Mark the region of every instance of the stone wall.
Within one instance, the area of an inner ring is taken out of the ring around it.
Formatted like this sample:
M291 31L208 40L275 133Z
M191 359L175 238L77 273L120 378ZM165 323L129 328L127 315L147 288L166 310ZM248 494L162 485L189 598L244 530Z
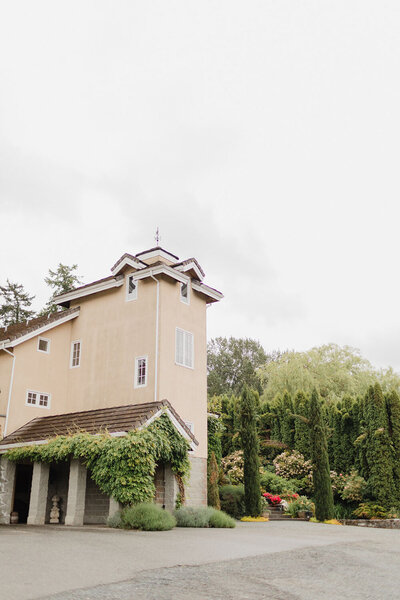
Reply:
M346 519L340 521L345 525L350 525L364 527L380 528L391 529L400 529L400 519L373 519L369 520L359 519Z
M91 478L88 471L86 486L85 508L84 517L84 524L102 524L106 523L109 514L110 500L106 494L102 493L96 483Z
M191 464L190 481L185 485L186 499L185 505L189 506L207 506L207 459L205 458L194 457L188 456Z
M156 490L155 495L155 503L163 507L165 506L165 465L158 465L155 472L154 479L155 486Z
M8 461L3 456L0 460L0 524L10 524L10 514L12 510L12 503L13 497L16 466L14 462Z

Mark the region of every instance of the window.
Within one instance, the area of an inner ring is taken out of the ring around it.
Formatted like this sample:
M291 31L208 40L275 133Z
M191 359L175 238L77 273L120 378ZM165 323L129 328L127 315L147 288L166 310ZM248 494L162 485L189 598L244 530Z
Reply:
M50 394L49 394L27 390L26 405L31 406L37 406L45 408L50 408Z
M38 345L37 350L41 352L48 353L50 352L50 340L46 338L39 337L38 340Z
M189 295L190 291L189 284L187 283L181 283L180 286L180 298L181 302L188 304L190 303L190 297Z
M80 340L78 340L71 343L71 350L70 367L73 368L78 367L80 366L81 350L81 344Z
M138 357L135 361L135 388L141 387L145 387L147 384L147 357Z
M137 299L137 297L138 281L135 279L134 275L129 275L127 278L126 297L126 301L135 300Z
M179 328L176 328L176 345L175 362L179 365L188 367L193 368L194 359L193 358L194 351L193 342L193 334Z

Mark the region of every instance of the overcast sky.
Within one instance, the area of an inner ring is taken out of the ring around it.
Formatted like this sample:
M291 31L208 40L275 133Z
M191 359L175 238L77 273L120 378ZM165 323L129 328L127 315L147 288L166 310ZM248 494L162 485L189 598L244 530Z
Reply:
M59 263L78 264L85 283L110 274L110 267L124 251L136 253L154 245L154 230L160 226L162 246L183 258L195 256L206 271L206 282L225 293L225 299L208 310L208 336L245 336L258 338L267 350L292 348L301 351L330 341L357 347L377 366L400 366L399 203L400 125L400 5L398 0L278 0L86 1L3 1L0 22L0 281L18 281L36 295L35 308L40 309L49 295L42 278Z

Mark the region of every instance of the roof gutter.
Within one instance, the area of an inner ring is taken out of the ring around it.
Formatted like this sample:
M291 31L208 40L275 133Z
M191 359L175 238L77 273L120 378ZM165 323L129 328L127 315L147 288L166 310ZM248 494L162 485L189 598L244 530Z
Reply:
M155 281L157 286L156 297L156 321L155 344L155 371L154 394L154 401L157 402L158 370L158 365L159 343L159 283L160 283L158 279L154 277L152 269L150 272L150 277Z
M15 362L16 356L11 352L4 347L4 342L3 345L1 349L8 354L13 358L10 381L8 399L6 414L5 424L4 429L4 437L6 436L7 432L8 422L10 407L12 392L13 383L15 366Z

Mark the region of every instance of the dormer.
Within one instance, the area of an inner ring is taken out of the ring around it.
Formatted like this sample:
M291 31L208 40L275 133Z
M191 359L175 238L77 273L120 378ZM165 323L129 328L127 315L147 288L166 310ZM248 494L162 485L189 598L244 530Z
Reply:
M158 263L156 264L162 263L170 266L175 265L179 261L179 257L173 254L159 246L147 250L139 253L134 257L149 266Z

